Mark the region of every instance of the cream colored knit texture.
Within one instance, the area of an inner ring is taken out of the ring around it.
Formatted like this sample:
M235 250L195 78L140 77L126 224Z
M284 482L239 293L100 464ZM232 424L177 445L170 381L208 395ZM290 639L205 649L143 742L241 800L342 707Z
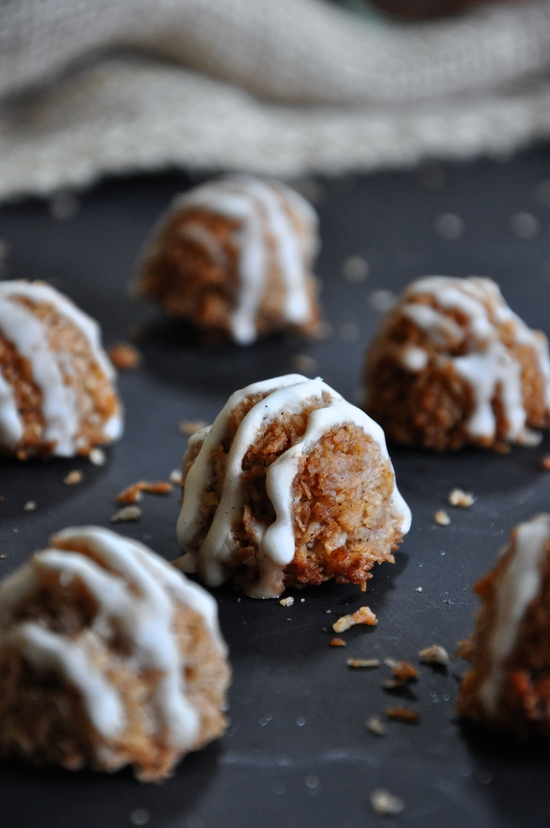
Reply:
M483 152L505 154L533 139L550 136L550 1L516 6L492 6L457 20L420 25L372 26L321 0L3 0L0 13L0 197L84 186L103 174L179 166L221 169L247 169L286 177L314 171L332 173L414 163L423 157L468 158Z

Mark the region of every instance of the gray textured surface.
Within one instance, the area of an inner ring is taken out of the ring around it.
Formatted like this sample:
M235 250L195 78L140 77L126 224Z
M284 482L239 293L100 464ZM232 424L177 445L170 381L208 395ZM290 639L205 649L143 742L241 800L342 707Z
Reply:
M379 617L378 628L355 628L345 634L347 649L330 649L328 628L337 615L358 607L362 599L357 587L327 585L294 593L295 606L241 599L228 588L216 591L234 670L230 701L231 728L223 741L184 761L171 781L161 787L138 785L126 771L113 777L32 770L6 763L0 765L1 814L4 828L87 828L128 826L133 809L147 808L152 828L298 828L309 824L318 828L403 825L412 828L542 828L550 823L547 789L550 758L547 745L516 746L504 738L461 728L452 718L462 664L454 662L446 674L423 665L419 681L402 701L422 713L419 726L389 723L387 736L377 739L366 730L365 719L398 700L380 688L389 668L354 672L345 666L346 657L391 657L415 661L417 650L436 641L453 651L457 640L469 634L475 602L469 587L490 565L513 523L549 506L550 476L538 469L539 458L550 451L550 438L537 449L515 449L507 456L471 451L443 457L392 448L399 486L413 509L413 526L392 566L377 567L366 600ZM50 533L71 523L108 523L117 491L140 477L163 478L178 464L186 441L176 430L179 419L213 418L232 389L292 369L296 353L316 358L320 374L349 398L357 388L364 347L379 321L369 305L371 290L397 290L420 273L487 274L498 280L509 303L530 324L549 331L550 214L536 187L550 176L550 156L544 151L518 158L510 165L483 163L420 175L421 181L444 182L438 190L420 186L417 174L391 174L320 182L323 247L318 270L323 280L323 304L335 333L325 342L307 346L274 338L252 348L200 351L190 336L152 309L127 298L126 287L141 239L174 192L190 184L184 177L171 176L106 183L86 196L76 217L62 224L50 216L45 202L31 201L0 210L0 237L9 244L7 276L49 279L102 322L106 344L128 337L132 326L145 323L144 367L119 379L127 409L127 433L102 469L79 460L21 465L5 462L0 469L1 574L11 571L45 543ZM175 494L166 499L145 496L141 523L119 525L121 533L144 540L168 559L178 555L174 526L178 509ZM406 801L401 816L384 820L371 813L368 796L376 787L387 787ZM342 260L358 253L369 261L370 273L365 283L349 284L340 277ZM465 229L462 238L449 242L434 231L434 221L445 211L460 215ZM511 216L524 210L538 218L540 230L532 239L520 239L510 231ZM446 495L455 485L474 492L478 500L469 511L446 507ZM68 489L60 481L73 468L84 469L83 484ZM446 529L433 524L432 513L443 506L453 518ZM342 325L357 324L358 340L347 344L340 336ZM30 498L39 504L36 513L22 512Z

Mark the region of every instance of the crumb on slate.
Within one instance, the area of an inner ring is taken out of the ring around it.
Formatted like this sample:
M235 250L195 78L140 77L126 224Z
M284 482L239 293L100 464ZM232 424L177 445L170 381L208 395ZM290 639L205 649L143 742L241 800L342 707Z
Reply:
M448 652L442 645L432 644L431 646L419 651L418 655L422 662L430 664L436 664L444 666L448 665L450 660Z
M354 613L349 615L342 616L332 625L334 632L341 633L355 625L361 624L366 625L373 626L377 624L377 619L375 615L370 609L369 607L363 606Z
M281 598L279 602L281 606L286 607L292 606L294 603L294 597L290 596L287 597L282 599Z
M382 736L386 735L387 729L383 723L379 716L372 715L368 718L366 722L367 727L370 732L374 735L378 736Z
M546 455L546 456L542 458L541 462L540 466L541 465L542 469L549 471L550 471L550 455Z
M367 659L359 659L349 658L346 663L349 667L358 668L372 668L380 666L380 660L375 658Z
M105 451L98 447L94 447L90 452L89 456L89 460L92 464L97 466L101 466L105 465L107 459Z
M475 498L473 494L469 492L466 492L459 488L455 488L449 493L448 502L453 506L464 508L468 508L475 502Z
M389 719L406 723L418 723L420 719L420 714L417 712L405 707L389 707L385 709L386 715Z
M37 507L37 505L35 501L29 500L24 504L23 509L25 511L35 511Z
M330 645L334 647L345 647L347 646L346 641L341 638L335 637L330 640Z
M108 356L115 367L119 370L131 370L137 368L141 362L141 354L133 345L126 343L117 343L108 349Z
M110 519L112 523L137 521L141 518L142 511L140 507L133 505L129 505L116 512Z
M134 504L141 500L143 492L155 494L168 494L172 488L172 483L165 481L152 482L141 480L129 486L117 495L115 499L117 503L124 505L129 505Z
M172 484L177 485L181 485L182 481L182 473L179 469L175 469L170 472L169 479Z
M405 806L403 800L386 790L382 789L375 789L370 796L370 802L374 813L380 816L391 815L396 815L402 812Z
M434 515L434 520L438 525L443 526L448 526L451 522L449 515L443 510L438 510Z
M63 483L68 486L70 486L78 484L82 481L83 477L83 473L79 470L73 470L66 475L63 479Z

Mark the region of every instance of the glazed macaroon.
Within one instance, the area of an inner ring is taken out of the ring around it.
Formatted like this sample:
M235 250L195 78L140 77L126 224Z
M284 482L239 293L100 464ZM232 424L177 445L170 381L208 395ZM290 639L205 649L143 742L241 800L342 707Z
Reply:
M115 389L115 371L102 347L99 326L66 297L48 284L40 282L0 281L0 453L23 460L33 457L88 455L95 446L111 443L121 436L123 428L122 408Z
M550 369L547 340L543 332L532 330L509 308L495 282L483 277L462 278L431 276L419 279L406 288L394 309L388 314L368 351L365 376L365 409L384 429L388 438L403 444L435 450L456 449L468 444L498 449L508 443L531 443L534 437L532 430L550 426Z
M101 527L68 528L51 537L48 549L35 553L27 564L0 584L0 755L43 765L56 764L73 771L88 766L95 770L113 772L129 764L141 781L161 781L170 775L177 762L189 751L198 749L222 734L227 726L223 712L230 673L217 619L217 606L212 597L145 546Z
M360 584L364 589L374 563L393 562L392 553L410 527L411 513L397 488L382 429L366 414L350 404L320 379L312 380L293 374L254 384L234 393L211 426L192 435L183 462L183 498L177 529L178 539L185 553L178 563L189 572L196 568L204 582L213 588L228 580L249 596L260 598L276 597L291 585L319 584L333 577L337 582Z
M482 602L472 637L461 645L460 654L471 662L471 669L463 678L457 707L460 716L486 726L508 730L521 737L537 734L550 735L550 514L541 514L517 526L512 533L511 541L501 554L496 566L476 584L475 591Z
M319 246L317 215L311 205L294 190L280 182L242 174L212 180L178 197L160 220L146 244L139 265L138 294L160 302L169 314L189 321L212 340L228 338L241 345L251 344L259 337L278 331L292 330L308 336L317 334L319 326L316 281L311 271Z

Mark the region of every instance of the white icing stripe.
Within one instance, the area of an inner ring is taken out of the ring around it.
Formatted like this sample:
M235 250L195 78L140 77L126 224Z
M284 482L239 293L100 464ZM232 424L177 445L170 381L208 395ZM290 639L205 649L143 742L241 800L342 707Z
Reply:
M550 515L544 514L518 525L513 543L513 552L501 582L497 586L496 613L489 646L489 673L479 692L480 697L488 713L493 714L496 710L505 675L503 668L504 661L511 653L516 643L519 627L527 609L540 590L542 577L542 569L546 559L548 543L550 542Z
M154 690L154 703L162 724L162 734L151 717L152 732L167 740L174 748L192 748L199 733L200 715L185 695L185 666L174 624L176 603L184 604L202 617L221 653L225 654L226 648L219 631L216 604L213 598L200 587L187 581L178 571L141 544L100 527L67 528L51 539L52 548L36 554L28 566L4 582L0 588L0 625L5 631L0 637L0 647L6 636L20 635L25 641L25 657L38 666L51 666L62 671L81 694L94 726L108 738L114 738L124 725L124 703L116 688L94 664L104 652L104 636L111 627L119 628L131 645L128 661L129 668L137 673L159 670L159 678ZM70 637L44 629L39 622L13 623L13 611L43 583L45 572L57 575L60 584L67 587L74 578L79 579L96 603L97 613L90 628L76 636Z
M530 330L525 324L506 304L497 285L489 279L478 277L460 278L432 276L417 280L405 291L400 311L424 331L435 345L451 349L466 344L468 351L462 356L445 356L457 372L468 384L474 393L474 407L468 426L471 436L481 438L494 438L498 424L493 408L494 397L499 392L507 422L506 438L519 439L525 432L526 414L523 399L521 362L514 358L502 340L497 325L506 324L515 344L529 346L533 351L544 382L545 405L550 408L550 363L548 357L548 344L545 336L539 332ZM441 310L419 303L406 301L423 293L433 297ZM445 310L455 310L467 318L468 328L463 329Z
M230 417L234 409L238 407L243 400L252 395L268 393L275 390L307 381L306 377L296 374L292 374L256 383L255 383L233 393L218 415L212 427L209 429L199 453L189 471L185 484L185 494L177 524L177 534L180 545L185 551L192 551L201 528L201 507L213 470L212 453L226 434ZM196 433L189 441L187 452L183 460L184 464L189 451L202 436Z
M270 240L274 245L274 254L285 288L284 318L290 325L306 322L311 312L307 283L309 275L307 269L316 250L316 218L312 207L298 194L281 184L243 175L234 175L208 183L185 194L176 200L172 209L201 207L218 214L237 220L241 226L236 235L240 252L239 263L239 285L236 307L231 318L231 327L234 338L242 344L249 344L257 338L256 318L268 284L270 256ZM298 233L285 209L286 204L304 227L303 235ZM205 236L200 239L193 229L193 241L197 241L212 255L212 243ZM190 225L195 229L196 221Z
M383 458L389 459L383 431L368 415L343 400L341 396L319 379L307 380L303 377L292 375L245 388L232 396L214 423L188 473L178 527L178 538L183 550L198 558L199 572L209 586L219 586L227 578L224 565L239 546L234 534L235 519L242 515L245 490L242 473L243 459L260 431L283 413L300 413L310 401L318 400L321 407L312 412L304 435L295 445L279 456L268 469L266 480L267 493L275 509L276 519L270 527L257 524L255 538L258 548L257 559L260 571L260 582L253 593L258 597L270 597L282 591L280 571L293 560L295 552L295 542L292 514L292 483L297 472L300 456L308 453L327 430L350 423L357 425L378 444ZM201 512L203 500L209 489L213 473L212 454L226 436L231 412L247 397L256 391L269 391L267 395L252 407L242 420L234 436L227 459L221 496L208 531L197 551L202 522ZM394 485L391 501L393 517L404 534L410 529L411 511Z
M209 258L218 266L223 267L227 265L227 256L224 249L215 235L205 226L197 222L187 222L178 228L177 235L182 238L187 239L204 250Z
M19 414L12 386L5 379L0 371L0 444L12 448L22 438L24 431L23 422Z
M76 452L74 439L79 425L76 397L74 390L65 384L54 352L50 350L44 325L30 310L23 306L2 297L0 291L0 329L21 355L29 361L32 372L33 380L42 392L42 411L45 423L44 440L55 442L54 454L61 456L71 456Z
M17 634L21 637L24 654L31 664L40 669L59 669L80 693L91 722L98 732L108 739L115 738L125 725L125 715L122 701L118 693L99 669L95 668L91 661L87 636L82 634L77 641L72 641L32 623L24 623L17 628Z
M50 349L45 325L31 310L15 300L20 297L39 303L48 304L77 328L84 337L90 350L90 354L108 381L114 380L115 372L102 348L98 324L81 311L69 300L48 285L37 282L12 281L0 283L0 330L30 364L34 381L41 391L43 399L42 413L45 421L44 440L55 442L53 454L57 456L73 456L78 450L76 437L80 424L76 392L64 382L64 372L71 374L73 370L69 356L62 352L55 352ZM22 422L9 384L2 380L0 384L0 443L12 447L23 437L24 431ZM117 440L123 432L122 414L118 409L106 423L103 429L106 440Z

